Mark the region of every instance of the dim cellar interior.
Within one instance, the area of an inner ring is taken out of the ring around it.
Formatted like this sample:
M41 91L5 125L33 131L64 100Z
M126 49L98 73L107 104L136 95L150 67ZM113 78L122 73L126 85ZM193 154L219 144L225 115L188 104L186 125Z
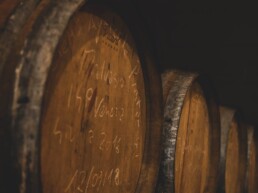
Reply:
M88 0L39 0L1 0L0 5L0 139L0 192L9 193L180 193L258 193L258 113L257 68L258 29L254 22L258 12L254 9L254 2L240 3L230 1L206 2L199 0L193 2L180 0L170 1Z

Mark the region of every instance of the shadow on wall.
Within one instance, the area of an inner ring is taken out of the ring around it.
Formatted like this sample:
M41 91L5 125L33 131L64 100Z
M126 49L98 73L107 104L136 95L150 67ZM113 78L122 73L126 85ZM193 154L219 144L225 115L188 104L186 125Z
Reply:
M160 71L171 68L177 68L189 71L196 71L207 74L213 81L222 104L234 107L240 108L243 112L247 121L253 123L258 124L258 104L257 100L258 96L258 29L257 23L258 13L255 9L255 2L246 2L243 4L231 1L218 1L214 3L200 0L194 1L167 1L143 1L136 2L139 11L151 30L157 54L157 61Z

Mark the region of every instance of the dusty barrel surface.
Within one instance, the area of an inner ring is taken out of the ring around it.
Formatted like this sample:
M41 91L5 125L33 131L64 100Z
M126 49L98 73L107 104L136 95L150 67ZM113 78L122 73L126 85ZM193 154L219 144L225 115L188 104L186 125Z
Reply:
M233 193L239 193L244 192L245 180L245 176L247 160L247 133L242 121L241 117L235 110L228 108L224 107L220 107L221 125L221 149L220 172L220 182L218 187L220 192Z
M217 177L217 173L219 158L219 135L220 131L219 122L219 116L217 107L213 100L211 93L207 84L202 78L199 78L197 74L185 73L177 71L168 71L162 75L164 103L164 113L163 134L162 138L163 144L162 158L160 168L159 179L157 187L157 192L172 193L176 192L185 193L215 192Z
M14 90L12 98L12 132L14 159L14 173L18 183L19 192L41 192L45 193L72 192L153 192L158 172L161 125L161 84L149 54L144 44L144 38L134 30L132 35L122 19L118 15L103 7L86 4L82 5L84 1L72 1L68 0L51 4L42 16L42 20L38 20L36 26L25 47L24 52L16 68Z
M16 0L10 1L6 0L2 0L0 3L0 29L2 29L4 25L5 24L8 17L10 17L11 14L19 4L20 0Z
M255 128L252 126L246 126L248 134L248 149L247 164L246 183L246 191L249 193L257 193L258 191L258 183L257 185L258 179L258 133L257 128Z
M21 43L21 34L26 35L34 22L36 17L42 8L42 4L47 4L48 0L14 0L10 1L8 0L4 0L0 2L0 77L3 73L2 72L5 65L7 63L8 57L16 51ZM25 43L23 39L22 44Z
M4 159L0 159L0 192L17 192L14 185L16 180L15 179L10 168L10 164L13 160L10 148L12 143L10 139L11 131L10 127L11 123L11 112L13 88L14 84L15 76L15 69L17 66L18 62L21 58L23 53L22 50L25 43L38 16L44 8L48 3L48 0L39 1L33 0L25 0L27 1L15 0L10 1L8 0L4 0L0 2L0 83L0 138L2 143L0 149L0 154L5 155Z

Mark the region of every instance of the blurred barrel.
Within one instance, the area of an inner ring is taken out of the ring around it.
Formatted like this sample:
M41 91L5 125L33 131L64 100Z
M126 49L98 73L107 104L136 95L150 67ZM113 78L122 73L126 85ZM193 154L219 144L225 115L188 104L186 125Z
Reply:
M0 2L0 77L2 74L3 69L8 59L8 57L18 50L19 44L25 44L25 39L29 32L32 25L37 17L38 13L42 11L43 6L49 2L49 0L28 0L24 1L20 0L14 0L10 1L8 0L4 0ZM23 40L21 40L22 38L23 36Z
M215 192L217 180L217 174L219 158L219 141L220 131L218 110L211 90L208 81L196 74L186 73L175 71L168 71L162 75L164 106L164 112L163 133L162 137L163 145L162 158L160 168L159 178L157 188L157 192L168 193L188 193Z
M11 130L12 159L10 164L13 176L13 184L15 192L25 193L32 192L39 193L90 192L153 192L158 172L161 128L161 83L148 48L147 42L134 15L129 18L134 21L128 28L122 18L107 8L101 6L86 4L81 0L64 0L52 2L37 19L14 69L15 73L13 85L7 85L10 91L8 98L11 102L11 108L2 109L10 115L10 123L7 128ZM12 75L13 71L6 70L3 74Z
M49 0L36 1L38 0L28 0L24 1L18 0L4 0L0 2L0 83L0 140L1 138L0 154L5 155L4 159L0 159L0 192L18 192L14 185L18 183L12 172L10 164L13 159L13 154L10 154L11 150L11 131L10 127L11 123L11 111L12 97L15 78L15 69L17 66L18 62L21 58L23 53L22 49L29 35L38 16L47 4Z
M3 27L5 23L6 22L8 17L10 17L10 16L17 6L19 5L20 1L21 0L15 0L11 1L7 0L1 0L0 5L0 29L3 29Z
M257 128L255 128L252 126L246 126L246 127L248 134L248 149L247 164L246 189L248 193L257 193L258 191L258 149L258 133Z
M240 193L244 192L245 176L247 160L247 133L244 126L240 115L235 110L224 107L220 107L221 123L221 149L220 172L220 180L218 188L218 192L233 193Z

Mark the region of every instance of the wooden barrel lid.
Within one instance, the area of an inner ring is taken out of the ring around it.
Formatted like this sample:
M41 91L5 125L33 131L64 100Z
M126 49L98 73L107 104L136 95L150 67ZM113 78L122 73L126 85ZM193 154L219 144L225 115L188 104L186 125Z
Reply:
M171 192L190 193L188 192L196 193L208 191L209 192L214 192L216 184L219 155L219 137L218 112L209 92L206 83L200 78L198 78L197 74L185 73L177 71L169 71L162 75L163 87L163 94L165 103L165 107L163 129L163 152L159 177L158 192L162 192L167 193Z
M247 134L242 122L241 117L235 110L224 107L220 107L221 121L221 151L220 180L219 189L221 192L232 193L239 192L239 193L244 191L245 175L246 168L247 146Z
M161 128L161 85L160 81L150 56L143 45L144 41L135 43L132 36L120 17L106 9L88 5L76 12L83 1L76 0L72 1L54 2L41 17L45 20L39 20L24 50L24 54L16 70L15 84L13 100L13 117L12 121L15 139L16 171L16 176L19 180L19 192L71 192L75 191L92 192L153 192L158 172Z
M249 193L257 193L258 191L258 183L257 185L258 179L258 133L256 128L255 130L253 126L246 126L248 134L248 149L247 166L246 187L246 191Z

